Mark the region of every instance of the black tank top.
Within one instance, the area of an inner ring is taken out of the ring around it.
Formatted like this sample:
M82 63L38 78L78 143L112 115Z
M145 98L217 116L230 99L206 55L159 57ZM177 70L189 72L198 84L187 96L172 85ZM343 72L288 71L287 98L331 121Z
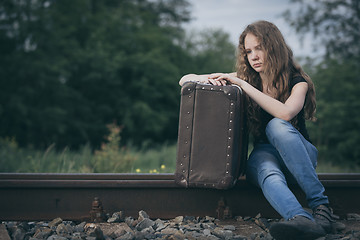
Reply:
M269 143L265 131L265 129L269 121L273 119L274 117L265 111L261 108L260 111L260 117L261 121L260 130L260 135L256 136L255 135L254 144L261 143ZM310 141L310 140L306 127L304 115L304 106L297 116L297 123L295 127L303 135L306 140ZM289 91L291 92L292 88L298 83L307 81L304 78L300 76L295 76L297 77L293 77L290 81Z

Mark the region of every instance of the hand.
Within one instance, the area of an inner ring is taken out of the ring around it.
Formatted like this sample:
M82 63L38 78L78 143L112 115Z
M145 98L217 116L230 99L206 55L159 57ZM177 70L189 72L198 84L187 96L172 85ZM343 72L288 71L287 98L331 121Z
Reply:
M209 82L210 82L214 85L222 85L224 86L228 84L235 84L240 86L242 80L236 77L236 75L232 74L214 73L209 76Z
M219 78L224 75L226 74L223 73L212 73L214 74L210 74L208 78L208 82L214 85L220 86L224 86L227 85L227 81L225 79Z

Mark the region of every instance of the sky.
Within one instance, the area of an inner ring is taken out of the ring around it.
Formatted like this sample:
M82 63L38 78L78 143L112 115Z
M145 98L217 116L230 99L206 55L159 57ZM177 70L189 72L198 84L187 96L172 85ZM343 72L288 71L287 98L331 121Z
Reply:
M300 57L311 56L315 53L311 41L311 35L307 36L301 44L300 37L286 22L281 15L285 10L290 8L289 0L189 0L190 4L192 5L191 12L193 19L190 23L185 25L186 30L206 29L211 28L220 28L230 34L230 39L236 46L238 42L238 38L247 25L258 20L266 20L275 24L281 31L288 45L292 48L295 57Z

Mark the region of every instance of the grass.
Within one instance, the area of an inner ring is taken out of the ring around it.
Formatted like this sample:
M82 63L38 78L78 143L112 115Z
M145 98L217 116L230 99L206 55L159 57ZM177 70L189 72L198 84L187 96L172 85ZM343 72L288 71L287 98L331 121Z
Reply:
M61 151L57 151L54 144L49 146L45 151L23 148L19 148L14 138L0 138L0 172L33 173L156 173L174 173L176 165L176 144L164 144L160 146L152 148L140 148L120 146L120 128L113 125L109 125L110 133L108 137L108 141L102 145L101 149L93 151L89 145L83 146L80 150L74 151L66 147ZM317 173L356 173L360 172L360 167L349 164L351 163L338 165L333 163L324 161L320 158L317 168Z
M337 165L331 162L319 161L316 170L317 173L359 173L360 171L360 167L349 163L345 165L346 164L341 165Z
M109 125L110 133L108 137L108 141L101 146L101 149L93 151L89 145L83 146L80 150L74 151L66 147L61 151L56 150L54 144L49 146L46 150L43 151L25 148L19 148L14 138L0 138L0 172L31 173L171 173L175 171L176 155L176 144L166 144L153 148L140 148L120 146L120 128L114 125Z

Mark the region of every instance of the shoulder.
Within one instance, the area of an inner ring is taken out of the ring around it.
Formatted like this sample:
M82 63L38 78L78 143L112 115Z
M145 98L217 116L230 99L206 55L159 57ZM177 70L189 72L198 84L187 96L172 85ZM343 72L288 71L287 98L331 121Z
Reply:
M290 79L290 89L291 89L297 84L301 82L303 82L307 83L307 81L300 75L296 75L291 78Z

